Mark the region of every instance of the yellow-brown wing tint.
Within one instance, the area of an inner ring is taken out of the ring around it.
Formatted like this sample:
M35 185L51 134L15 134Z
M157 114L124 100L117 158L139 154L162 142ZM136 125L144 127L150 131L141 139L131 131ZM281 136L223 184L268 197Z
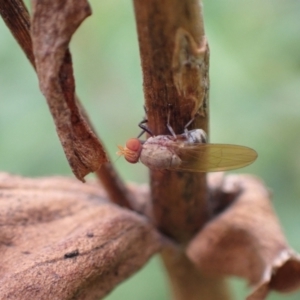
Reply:
M241 168L246 166L252 163L256 160L257 156L257 152L250 148L244 146L225 144L186 144L182 147L174 147L174 150L180 158L182 162L177 170L187 171L194 172L208 172L223 171Z

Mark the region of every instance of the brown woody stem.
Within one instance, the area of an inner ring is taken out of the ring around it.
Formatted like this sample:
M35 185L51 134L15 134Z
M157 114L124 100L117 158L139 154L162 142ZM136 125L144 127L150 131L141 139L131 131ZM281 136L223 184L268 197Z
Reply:
M187 299L192 300L227 300L231 299L230 292L224 278L220 277L208 276L200 272L183 253L174 252L171 250L162 252L162 258L169 276L169 280L172 288L173 295L172 299L177 300L183 300Z
M148 126L155 135L164 134L170 134L166 126L169 113L171 117L170 123L176 134L181 134L186 124L193 118L195 119L189 128L203 128L208 134L208 101L209 79L208 75L209 61L209 51L204 31L201 3L197 0L151 0L145 1L133 0L134 4L143 74L145 100L148 118ZM183 246L201 229L208 219L206 174L168 171L156 171L150 170L153 213L154 220L160 230L174 239ZM188 259L183 252L163 252L162 258L170 278L172 289L176 300L195 299L229 299L226 287L222 279L216 278L210 278L200 273Z
M178 135L182 133L185 126L192 117L197 116L191 127L203 129L208 132L207 90L202 89L202 81L208 81L208 73L204 74L201 79L195 82L193 76L187 77L186 73L193 72L200 77L195 71L192 64L188 65L192 57L187 57L186 52L196 52L202 47L205 40L200 6L198 0L168 0L164 1L156 0L143 1L134 0L137 25L144 80L144 88L149 128L155 135L162 134L169 134L166 124L169 112L171 116L170 124ZM207 197L206 174L200 173L165 171L151 171L151 179L152 195L155 221L163 232L181 242L187 242L203 225L207 219ZM204 68L208 69L208 52L207 50ZM200 96L199 89L204 90ZM185 50L184 43L188 44ZM196 46L192 50L194 42ZM199 110L200 114L195 115Z
M0 0L0 13L4 21L19 44L34 68L35 68L35 63L30 32L30 19L28 11L22 0ZM133 201L132 196L112 165L109 163L105 163L96 173L97 177L99 178L108 194L112 202L124 207L131 208ZM87 121L90 123L78 99L77 104Z

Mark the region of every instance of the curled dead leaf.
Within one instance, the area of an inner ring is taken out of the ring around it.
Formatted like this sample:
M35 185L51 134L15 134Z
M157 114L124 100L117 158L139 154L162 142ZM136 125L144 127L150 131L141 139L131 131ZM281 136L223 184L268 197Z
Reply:
M1 266L0 271L0 291L1 299L98 299L108 293L119 283L141 268L153 254L160 250L161 244L161 237L153 227L142 217L133 212L120 208L108 202L105 194L99 186L91 184L83 184L72 179L57 177L38 179L29 179L0 173L0 222L1 226L0 239Z
M73 75L72 59L68 46L72 36L83 20L92 13L87 1L83 0L77 1L70 0L62 2L58 0L50 1L37 0L32 0L32 8L33 14L32 18L31 31L33 50L35 57L35 62L41 90L45 96L56 126L56 129L65 153L73 172L78 179L84 181L84 176L91 172L97 171L103 163L108 161L105 151L99 140L82 114L77 104L78 100L75 95L75 83Z
M300 286L300 257L287 244L270 201L270 194L261 181L256 178L245 175L230 175L220 180L220 174L213 174L209 180L213 195L218 195L218 201L221 205L215 205L214 209L222 207L222 211L201 230L188 246L186 252L188 256L200 269L209 274L220 275L231 275L245 278L253 288L252 292L247 299L252 300L265 299L271 288L281 292L292 291Z

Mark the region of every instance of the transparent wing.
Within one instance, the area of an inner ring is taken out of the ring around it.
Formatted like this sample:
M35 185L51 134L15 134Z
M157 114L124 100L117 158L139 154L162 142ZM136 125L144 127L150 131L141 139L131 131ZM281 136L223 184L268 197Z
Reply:
M254 162L258 156L256 151L250 148L244 146L225 144L185 144L180 147L175 146L175 143L173 149L183 162L175 169L177 170L187 171L194 172L206 172L223 171L241 168L246 166Z

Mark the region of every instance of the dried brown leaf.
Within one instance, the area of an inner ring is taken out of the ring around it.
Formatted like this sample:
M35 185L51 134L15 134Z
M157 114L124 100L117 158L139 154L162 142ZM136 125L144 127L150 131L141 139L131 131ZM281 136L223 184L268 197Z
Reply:
M299 288L300 284L300 255L296 253L291 249L287 248L280 253L278 255L273 261L270 267L266 269L263 280L258 284L254 287L251 293L247 298L247 300L258 300L265 299L271 289L281 292L285 293L293 291Z
M230 205L221 213L206 225L198 234L187 247L187 255L201 270L211 274L220 275L231 275L245 278L254 289L248 299L255 300L264 299L271 288L283 292L291 291L300 286L300 257L291 250L287 244L270 201L270 194L261 181L256 178L245 175L230 175L221 180L218 174L210 177L210 186L214 195L219 195L219 202L225 202ZM232 199L234 194L237 199Z
M161 237L151 225L142 217L134 213L120 208L108 202L104 193L100 187L92 184L82 184L75 180L58 177L39 179L28 179L0 173L0 222L1 226L0 239L1 266L0 271L0 291L1 299L98 299L104 296L119 283L143 266L150 257L161 248Z
M103 147L95 134L81 113L76 103L75 88L75 84L73 74L72 59L68 47L71 37L84 19L92 13L88 2L84 0L77 1L71 0L65 1L53 0L55 1L32 0L32 8L33 14L32 18L31 31L36 67L41 90L47 100L50 110L55 122L57 132L70 165L77 178L83 181L84 176L99 169L102 164L108 160Z

